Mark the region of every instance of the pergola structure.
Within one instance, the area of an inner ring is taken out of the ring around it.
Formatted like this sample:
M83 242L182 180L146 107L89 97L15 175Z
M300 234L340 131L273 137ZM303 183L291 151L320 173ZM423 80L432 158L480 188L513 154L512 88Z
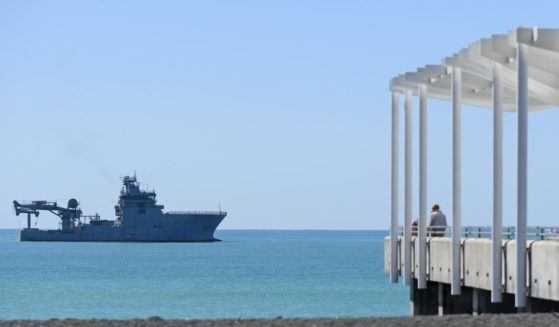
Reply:
M427 101L428 97L452 101L452 172L452 214L451 295L461 295L460 262L461 222L462 218L461 181L461 105L466 104L493 109L493 205L492 238L492 302L502 302L501 277L501 259L503 199L503 111L517 112L517 209L516 232L516 281L515 304L519 309L526 307L527 180L528 112L545 110L559 106L559 29L519 28L506 34L498 34L477 41L453 55L445 58L437 65L429 65L395 77L389 82L392 95L392 114L391 237L391 282L397 282L398 278L399 176L399 94L404 94L405 109L404 228L402 248L404 252L402 277L408 286L411 282L412 158L412 102L414 94L419 96L419 208L418 235L418 289L426 289L426 224L429 213L427 203Z

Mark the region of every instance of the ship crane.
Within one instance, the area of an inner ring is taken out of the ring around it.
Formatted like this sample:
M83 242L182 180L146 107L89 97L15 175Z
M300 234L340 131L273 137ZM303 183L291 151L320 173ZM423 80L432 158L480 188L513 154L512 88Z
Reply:
M79 204L76 199L69 199L67 208L58 206L57 202L51 202L42 200L36 201L32 201L29 203L20 203L17 201L13 201L15 212L18 216L20 213L27 214L27 228L31 229L31 215L39 216L40 211L48 211L60 217L62 224L62 231L70 230L74 224L75 220L81 218L82 211L78 208Z

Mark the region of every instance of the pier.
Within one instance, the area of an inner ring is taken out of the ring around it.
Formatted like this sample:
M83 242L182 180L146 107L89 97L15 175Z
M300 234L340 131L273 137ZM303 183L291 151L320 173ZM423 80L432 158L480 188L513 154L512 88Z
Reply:
M390 235L385 241L385 270L390 276L390 282L397 283L401 277L403 283L410 286L411 313L415 315L429 314L534 312L559 310L559 240L555 229L550 227L533 228L528 226L528 112L559 108L559 29L520 27L505 34L495 34L477 41L443 59L440 64L426 66L396 76L389 82L392 99L391 204L391 222ZM488 227L462 227L462 104L490 109L493 113L493 191L492 221ZM443 237L429 237L427 223L429 215L427 199L428 183L428 135L427 131L428 103L429 98L449 101L452 114L452 201L449 216L450 226ZM516 225L503 229L503 114L506 110L516 114ZM413 186L413 96L419 96L419 185ZM403 219L400 219L400 96L404 97L404 138ZM419 209L417 215L412 208L413 187L419 188ZM412 219L418 217L417 232L412 232Z
M500 250L501 264L498 270L502 272L497 278L497 282L500 287L502 297L500 302L491 301L491 292L494 279L491 252L492 248L491 227L463 227L461 231L460 256L460 272L461 295L451 295L452 271L451 257L452 237L426 237L426 287L421 289L418 286L419 270L418 237L411 237L411 267L412 284L410 284L410 314L415 315L473 314L492 313L515 313L515 293L517 280L516 271L516 244L514 227L503 228L503 239ZM559 227L528 227L528 238L526 250L527 277L526 312L559 312L559 237ZM390 273L391 261L391 247L390 238L386 237L385 242L384 268L386 273ZM402 244L403 237L399 236L396 251L398 260L399 274L404 270ZM451 228L446 233L450 234Z

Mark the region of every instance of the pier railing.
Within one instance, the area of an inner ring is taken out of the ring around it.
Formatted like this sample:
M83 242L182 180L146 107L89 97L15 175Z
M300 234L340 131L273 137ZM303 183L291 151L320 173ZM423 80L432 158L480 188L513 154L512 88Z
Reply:
M527 240L555 240L559 241L559 227L555 226L527 226ZM461 228L461 235L465 238L484 238L491 239L492 235L492 226L465 226ZM434 226L432 227L427 227L427 237L451 237L452 226ZM514 226L507 226L502 228L502 235L503 239L515 239L516 235L516 230ZM417 226L412 226L412 236L417 236L418 232ZM403 236L403 226L399 226L398 231L399 236Z

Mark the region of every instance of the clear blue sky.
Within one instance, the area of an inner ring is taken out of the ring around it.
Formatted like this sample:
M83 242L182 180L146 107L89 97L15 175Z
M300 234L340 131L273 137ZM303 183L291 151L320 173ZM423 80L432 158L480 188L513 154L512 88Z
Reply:
M435 62L480 38L521 26L557 27L558 2L516 2L382 1L4 1L0 2L0 144L3 153L0 175L0 228L19 227L11 206L11 200L78 198L85 213L97 213L111 219L120 187L119 176L137 171L139 178L155 189L167 209L216 209L219 202L230 214L220 228L339 229L384 229L389 225L390 103L388 80L395 75ZM463 223L490 225L491 209L491 116L488 110L464 106ZM529 224L556 224L559 156L551 141L558 134L559 110L530 115ZM450 103L430 101L430 160L429 202L438 201L451 218L451 186ZM505 224L515 222L515 173L514 114L506 115ZM56 227L56 217L44 214L38 218L40 227Z

